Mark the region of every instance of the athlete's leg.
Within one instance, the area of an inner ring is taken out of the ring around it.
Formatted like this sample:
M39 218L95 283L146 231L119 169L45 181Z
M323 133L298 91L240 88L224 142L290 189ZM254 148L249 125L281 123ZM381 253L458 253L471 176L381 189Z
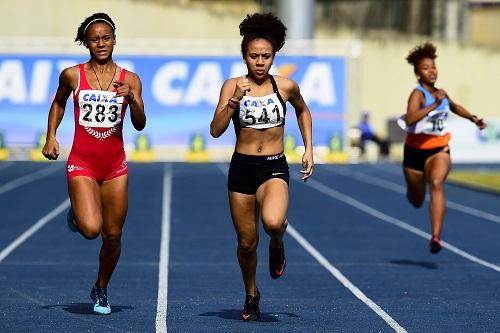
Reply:
M270 236L270 247L277 248L281 246L283 241L283 235L287 226L287 222L286 218L288 207L288 186L284 180L277 178L273 178L260 185L256 194L256 199L260 209L264 229Z
M101 230L103 222L101 211L101 199L99 186L95 180L89 177L81 176L72 177L68 182L68 190L75 223L80 233L87 239L93 239L97 237Z
M407 199L413 206L418 208L421 207L425 198L425 188L426 186L424 172L404 166L403 169L406 182L407 186L407 191L406 195Z
M96 284L100 287L106 287L109 281L119 259L121 252L121 240L122 230L126 217L128 206L128 175L126 174L101 183L100 190L102 205L102 212L103 222L101 236L103 241L99 256L100 263L98 276Z
M256 196L257 202L260 209L263 225L266 232L270 235L269 252L269 270L272 278L276 279L283 275L286 266L285 249L284 251L283 236L288 224L286 218L288 207L288 185L284 180L276 178L268 180L258 188Z
M257 259L258 231L255 195L251 195L230 191L228 192L231 215L237 235L238 240L237 255L247 295L257 295L256 276Z
M425 175L430 187L430 200L429 211L431 219L432 235L435 236L440 236L444 218L446 206L446 200L444 190L444 183L449 172L451 163L450 156L448 153L440 152L428 158L425 164Z

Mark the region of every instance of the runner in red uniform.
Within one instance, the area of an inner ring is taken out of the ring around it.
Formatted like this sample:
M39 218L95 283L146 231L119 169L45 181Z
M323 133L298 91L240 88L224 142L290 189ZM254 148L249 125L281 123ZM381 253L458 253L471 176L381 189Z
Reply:
M123 144L122 131L127 105L130 109L132 123L135 129L140 131L145 127L146 119L141 95L142 91L141 81L137 75L120 67L113 61L112 56L115 43L115 24L107 14L97 13L85 19L79 27L75 40L89 49L90 60L83 64L67 68L60 75L58 88L49 113L46 143L42 152L50 161L59 157L59 145L56 139L56 131L63 117L69 95L74 94L75 135L72 148L67 164L68 189L72 207L68 213L68 224L73 231L79 231L86 239L93 239L101 235L102 245L99 256L100 265L97 278L90 295L94 303L94 312L101 314L109 314L111 310L107 297L107 286L119 258L121 250L121 235L126 216L128 204L128 169Z

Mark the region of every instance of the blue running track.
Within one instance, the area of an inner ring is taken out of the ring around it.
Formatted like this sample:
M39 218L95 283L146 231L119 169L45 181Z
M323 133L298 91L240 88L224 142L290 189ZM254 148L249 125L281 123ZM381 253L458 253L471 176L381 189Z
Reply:
M443 232L444 248L438 255L430 254L428 248L430 226L426 204L422 209L414 209L405 200L404 181L400 164L318 165L310 182L300 182L299 166L291 165L289 227L285 240L287 267L285 275L276 281L270 278L267 266L269 237L260 229L258 284L261 294L261 322L244 323L240 318L245 296L236 255L236 239L227 204L226 178L227 164L196 164L174 163L130 164L129 209L124 231L122 256L108 288L112 313L108 316L93 315L89 293L96 276L100 240L88 241L68 230L65 217L69 204L63 163L0 162L0 332L339 332L500 332L500 196L450 184L446 185L448 205Z

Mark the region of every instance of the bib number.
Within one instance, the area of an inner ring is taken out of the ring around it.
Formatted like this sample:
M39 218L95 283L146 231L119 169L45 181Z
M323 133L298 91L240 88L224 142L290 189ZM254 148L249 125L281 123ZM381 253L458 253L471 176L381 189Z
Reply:
M426 122L422 132L426 134L434 135L438 135L439 136L444 134L447 130L446 121L448 114L447 112L440 112L430 116L429 116Z
M265 107L253 109L246 109L244 117L244 125L249 127L254 125L260 127L258 128L263 128L275 126L276 123L281 123L282 117L279 109L276 104L270 113L269 113ZM272 126L265 126L271 123Z
M80 102L79 124L83 126L89 127L93 127L106 128L114 127L121 122L121 118L122 104L101 103L97 102Z

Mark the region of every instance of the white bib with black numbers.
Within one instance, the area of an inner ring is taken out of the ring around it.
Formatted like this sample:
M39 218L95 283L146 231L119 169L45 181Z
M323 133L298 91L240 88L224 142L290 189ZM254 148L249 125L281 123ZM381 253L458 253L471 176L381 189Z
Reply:
M78 100L79 106L79 124L86 127L110 128L115 127L122 121L121 116L124 97L115 97L116 92L96 90L83 90L79 92Z
M433 110L420 120L409 127L406 123L406 114L400 117L397 122L400 127L408 133L417 134L424 134L438 136L442 136L448 133L449 129L447 120L450 112L451 112L449 100L446 96L440 103L437 108ZM415 88L424 94L425 102L423 108L427 107L435 102L435 97L428 91L420 85Z
M448 123L447 121L450 110L446 109L444 110L434 110L432 111L422 119L415 124L410 126L406 126L406 115L401 116L397 121L398 125L404 130L409 133L418 134L425 134L429 135L442 136L449 132Z
M281 126L284 125L285 115L284 109L276 93L272 93L272 94L260 97L244 96L240 102L239 107L239 122L241 127L260 129L263 129Z

